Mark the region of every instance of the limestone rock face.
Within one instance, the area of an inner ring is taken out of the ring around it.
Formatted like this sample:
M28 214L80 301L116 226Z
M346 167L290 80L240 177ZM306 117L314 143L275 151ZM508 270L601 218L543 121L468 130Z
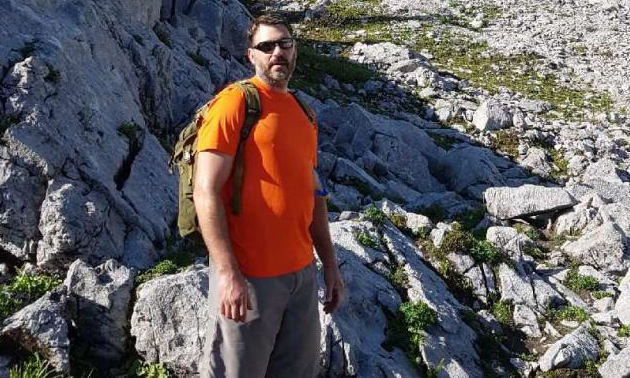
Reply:
M557 368L566 367L575 369L581 367L586 360L596 361L599 355L599 347L596 339L589 333L588 326L582 326L564 337L551 346L539 360L540 369L544 372Z
M239 2L194 1L178 2L178 9L171 13L166 2L155 0L129 4L117 0L91 1L69 4L28 1L0 3L0 58L3 104L0 110L3 142L0 146L0 187L4 198L0 207L0 247L23 261L30 260L45 268L63 271L78 257L97 265L111 258L139 268L148 268L156 262L177 211L176 177L167 173L167 155L155 135L163 136L188 119L195 108L209 99L215 88L246 74L248 70L232 57L221 55L221 48L241 57L245 47L243 33L250 16ZM200 59L193 61L187 52L195 52ZM197 30L198 40L185 31Z
M3 322L0 334L4 337L10 338L30 352L36 352L45 357L56 371L67 374L70 372L69 351L70 343L68 337L68 317L67 308L68 294L64 287L55 291L47 293L35 302L14 314Z
M473 118L473 123L477 129L490 131L512 126L512 117L509 111L505 107L498 103L494 102L485 102L475 111Z
M627 238L623 231L615 224L610 222L606 222L601 226L586 233L577 240L565 246L564 249L568 254L578 259L584 263L591 265L604 272L620 275L624 274L630 265L630 258L627 253Z
M524 185L517 188L501 187L503 188L491 188L485 191L484 197L488 210L490 214L500 219L508 219L545 213L568 208L578 203L567 191L561 188L550 188L532 185Z
M69 310L80 332L74 344L86 352L85 358L98 367L115 367L125 353L128 336L127 330L129 326L127 317L133 285L134 276L131 270L113 260L109 260L93 269L80 260L76 260L70 267L64 283L73 300L69 302Z
M198 372L202 351L206 337L207 322L209 318L208 285L208 269L193 269L193 270L175 275L163 277L149 281L138 288L138 296L131 319L131 335L135 337L135 348L144 359L151 362L163 362L182 375L190 375Z

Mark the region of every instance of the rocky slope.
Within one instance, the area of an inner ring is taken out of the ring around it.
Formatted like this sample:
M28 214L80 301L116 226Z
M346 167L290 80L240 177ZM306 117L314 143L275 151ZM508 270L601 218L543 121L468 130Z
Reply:
M561 2L364 0L248 2L251 12L282 11L296 24L301 54L293 83L316 110L320 126L319 166L331 189L331 228L349 298L337 314L322 315L321 377L490 377L494 376L557 377L630 377L627 342L630 331L630 292L628 286L630 215L630 176L628 170L628 53L628 1ZM251 73L243 62L245 26L251 16L245 6L235 1L154 1L131 5L114 0L46 4L31 0L1 3L0 172L0 256L2 260L0 304L22 302L3 312L0 377L23 357L16 350L41 353L59 371L77 376L95 366L97 376L147 376L146 370L129 367L133 359L144 360L146 369L169 369L173 376L196 377L207 315L208 268L206 259L179 260L193 248L172 236L176 205L176 179L167 173L165 150L192 111L222 85ZM22 309L48 287L23 294L19 284L44 274L57 275L64 283Z

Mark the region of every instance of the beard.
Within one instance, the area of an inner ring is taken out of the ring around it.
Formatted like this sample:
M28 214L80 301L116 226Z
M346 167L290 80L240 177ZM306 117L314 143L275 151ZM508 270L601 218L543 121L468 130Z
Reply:
M261 63L256 64L258 75L271 85L287 85L295 68L297 54L293 54L291 61L281 58L270 61L268 65Z

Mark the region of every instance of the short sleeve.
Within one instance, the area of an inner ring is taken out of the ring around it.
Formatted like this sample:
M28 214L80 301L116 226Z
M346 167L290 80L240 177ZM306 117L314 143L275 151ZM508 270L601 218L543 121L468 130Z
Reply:
M204 115L202 115L201 125L198 132L197 151L218 151L229 155L234 156L239 143L241 129L244 121L245 101L243 92L235 86L230 86L219 93L212 101Z

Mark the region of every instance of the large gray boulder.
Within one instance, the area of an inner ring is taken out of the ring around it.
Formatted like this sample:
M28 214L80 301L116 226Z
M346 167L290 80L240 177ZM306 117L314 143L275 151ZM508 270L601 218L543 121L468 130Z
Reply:
M628 248L626 235L615 223L607 222L599 227L587 232L577 240L564 246L563 250L583 263L590 265L602 271L610 274L623 275L630 266L630 257L627 253Z
M571 207L579 202L565 190L561 188L553 188L526 184L520 187L514 188L506 187L494 188L490 188L485 191L484 196L488 211L490 214L500 219L509 219L553 212Z
M69 351L70 345L68 337L68 315L67 310L68 294L63 286L55 291L49 292L36 301L17 312L3 322L0 334L4 337L11 339L32 353L38 353L48 360L56 371L67 374L70 372Z
M128 338L128 311L133 287L134 275L132 271L113 260L109 260L99 266L92 268L82 261L77 259L70 267L64 283L72 299L69 303L70 316L74 321L78 330L78 334L74 345L86 353L85 358L95 366L104 368L116 366L125 354Z
M610 354L604 363L599 366L598 371L601 374L602 378L627 378L630 374L630 347L626 347L617 354Z
M443 163L443 170L441 174L450 190L478 199L482 199L482 194L486 188L505 185L505 181L495 164L495 159L492 152L485 148L467 145L463 145L452 149L447 153Z
M589 326L583 325L577 329L556 342L550 347L538 361L540 369L544 372L563 367L577 369L583 366L586 361L597 361L599 354L599 347L596 339L589 331Z
M506 107L495 101L488 101L481 104L481 105L475 112L473 116L473 125L478 129L484 131L492 131L511 126L512 124L512 116Z
M166 363L173 370L182 376L191 376L197 373L206 336L207 322L209 318L208 285L208 268L196 269L181 273L157 278L143 284L138 288L136 301L131 318L131 335L135 337L135 349L146 361Z

